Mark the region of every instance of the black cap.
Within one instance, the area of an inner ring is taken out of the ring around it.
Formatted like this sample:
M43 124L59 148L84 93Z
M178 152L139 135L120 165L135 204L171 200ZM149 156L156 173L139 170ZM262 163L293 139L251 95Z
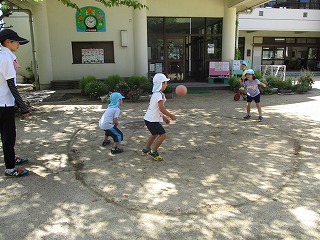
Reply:
M10 29L4 29L0 31L0 42L1 42L7 39L13 41L19 42L21 46L22 45L23 45L29 42L29 41L21 37L14 31Z

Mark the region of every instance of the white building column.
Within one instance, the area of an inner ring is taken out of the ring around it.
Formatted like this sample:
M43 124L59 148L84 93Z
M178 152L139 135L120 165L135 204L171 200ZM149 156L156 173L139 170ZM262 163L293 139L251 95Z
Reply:
M222 45L222 61L229 61L234 59L235 49L235 41L236 21L236 8L228 8L227 6L227 2L229 1L225 1L224 16L223 20Z
M51 82L53 79L53 73L51 57L51 52L50 43L48 19L47 13L46 0L36 5L32 10L33 17L34 21L35 37L36 41L37 63L39 71L39 81L40 89L47 89L51 87Z
M133 17L133 23L134 51L134 67L135 75L143 76L147 76L148 72L148 64L147 43L147 11L144 7L144 9L138 10L134 10ZM141 0L140 3L146 5L146 0Z

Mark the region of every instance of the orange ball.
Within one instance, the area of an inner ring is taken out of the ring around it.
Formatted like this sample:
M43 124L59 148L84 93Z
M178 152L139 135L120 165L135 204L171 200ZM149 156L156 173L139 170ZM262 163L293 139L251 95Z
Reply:
M181 96L185 96L187 93L187 87L183 85L178 85L175 90L176 95Z

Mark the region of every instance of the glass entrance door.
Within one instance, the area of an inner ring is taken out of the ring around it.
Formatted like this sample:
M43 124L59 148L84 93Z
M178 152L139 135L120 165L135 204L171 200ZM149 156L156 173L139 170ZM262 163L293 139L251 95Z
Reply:
M166 56L167 56L166 60L167 72L171 80L178 81L183 81L185 76L185 68L184 61L185 57L184 52L184 38L169 38L167 39L166 40L166 48L167 52Z

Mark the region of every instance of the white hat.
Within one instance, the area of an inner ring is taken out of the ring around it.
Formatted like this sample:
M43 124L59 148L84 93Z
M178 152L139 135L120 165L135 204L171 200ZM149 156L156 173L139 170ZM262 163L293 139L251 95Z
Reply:
M160 91L162 87L162 83L165 82L169 81L170 79L166 77L163 73L157 73L153 78L153 87L152 92L158 92Z

